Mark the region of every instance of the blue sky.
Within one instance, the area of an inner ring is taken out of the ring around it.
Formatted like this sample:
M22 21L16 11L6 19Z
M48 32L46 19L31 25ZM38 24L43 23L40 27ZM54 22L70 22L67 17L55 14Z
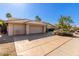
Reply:
M49 23L53 24L57 23L58 19L58 17L59 19L61 15L66 16L71 16L74 22L74 25L79 25L79 4L75 3L70 3L72 4L66 3L38 3L40 4L36 3L38 4L34 3L36 4L32 3L34 4L25 3L27 4L21 3L14 4L10 3L3 3L5 4L1 3L0 6L0 18L6 20L5 14L8 12L12 14L13 17L18 18L26 18L34 20L34 19L36 15L41 16L39 17L43 20L42 21L50 22Z

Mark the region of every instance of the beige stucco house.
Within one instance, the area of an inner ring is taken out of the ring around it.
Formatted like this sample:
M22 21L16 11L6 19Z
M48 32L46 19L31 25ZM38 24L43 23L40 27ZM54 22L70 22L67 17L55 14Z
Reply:
M8 27L7 25L7 31L9 36L14 35L28 34L41 33L45 33L46 31L46 24L45 24L41 22L36 22L31 20L25 19L19 19L13 18L9 20L7 20Z

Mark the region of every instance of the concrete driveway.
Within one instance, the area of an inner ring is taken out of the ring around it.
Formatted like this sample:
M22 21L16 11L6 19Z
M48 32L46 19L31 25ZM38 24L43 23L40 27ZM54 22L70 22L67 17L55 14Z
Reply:
M54 51L53 51L47 55L50 56L79 56L79 38L74 38L68 42L60 47Z
M72 39L71 37L64 37L55 35L55 36L50 33L46 33L48 34L38 34L26 36L18 36L14 37L14 41L17 55L24 56L41 56L48 55L50 52L55 50L59 47Z
M74 55L79 55L79 45L78 47L79 43L79 38L67 37L54 35L51 33L47 33L43 34L38 34L26 35L12 36L11 37L4 35L1 37L0 38L0 54L2 54L6 52L7 53L11 55L26 56L62 56L65 55L63 56L69 55L67 56L71 55L69 56Z

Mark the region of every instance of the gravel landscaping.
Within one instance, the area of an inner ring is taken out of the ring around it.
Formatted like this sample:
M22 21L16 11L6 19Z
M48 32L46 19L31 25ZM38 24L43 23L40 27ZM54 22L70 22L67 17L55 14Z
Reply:
M13 37L9 37L6 35L0 35L0 56L16 56L17 54L16 55L15 45L13 39Z

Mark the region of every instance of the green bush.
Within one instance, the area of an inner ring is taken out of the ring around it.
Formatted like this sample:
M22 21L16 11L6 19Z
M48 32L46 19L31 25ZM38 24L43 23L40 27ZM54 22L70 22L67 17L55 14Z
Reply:
M3 54L3 56L10 56L10 54Z
M76 27L76 30L79 30L79 27Z
M0 20L1 32L2 33L4 33L4 35L7 31L7 24L2 20Z

